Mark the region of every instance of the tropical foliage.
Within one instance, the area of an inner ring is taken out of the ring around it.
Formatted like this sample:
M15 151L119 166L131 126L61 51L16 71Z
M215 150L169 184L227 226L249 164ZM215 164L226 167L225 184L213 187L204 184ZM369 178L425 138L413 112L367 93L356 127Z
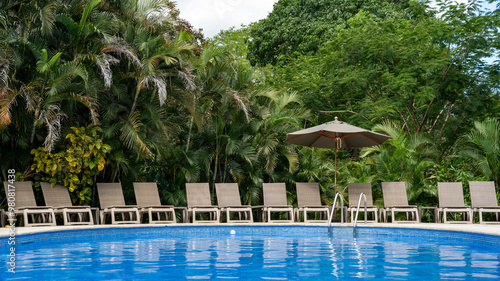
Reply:
M185 182L235 182L239 184L243 203L261 205L262 182L286 182L291 203L295 196L295 181L320 181L324 203L332 203L335 171L333 151L292 146L284 142L286 133L331 120L335 116L351 124L392 135L392 139L383 145L363 150L351 149L338 151L337 189L345 195L348 182L373 182L376 200L381 197L380 181L407 181L410 201L417 204L435 204L437 181L493 180L498 184L500 179L499 136L499 97L498 54L499 10L485 11L475 2L460 4L437 0L437 11L425 1L359 1L279 0L267 18L250 25L223 31L211 41L186 22L170 0L5 0L0 11L0 166L4 179L7 169L14 169L22 174L22 179L65 184L81 202L96 205L94 187L96 181L121 181L128 203L134 203L132 185L133 181L157 181L164 204L185 205Z
M44 148L33 149L31 152L34 156L34 163L31 168L38 174L33 178L38 181L50 182L52 186L59 183L67 187L69 191L74 193L79 200L79 204L90 204L95 177L103 170L106 163L105 158L106 154L110 151L111 147L103 143L98 134L102 129L90 125L86 128L84 127L78 128L72 127L73 132L65 137L69 141L65 150L57 153L47 153Z
M458 140L457 145L457 150L456 155L468 161L475 170L487 180L494 180L498 188L500 177L500 121L497 119L486 119L484 122L476 121L474 124L474 129Z

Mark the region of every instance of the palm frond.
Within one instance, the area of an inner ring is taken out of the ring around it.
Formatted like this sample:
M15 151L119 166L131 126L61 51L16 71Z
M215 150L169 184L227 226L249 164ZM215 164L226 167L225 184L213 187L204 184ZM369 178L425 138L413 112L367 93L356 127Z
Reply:
M125 43L118 43L119 39L118 38L114 38L109 42L107 42L101 51L104 52L114 52L122 54L139 69L142 68L142 63L132 47Z
M158 93L158 97L161 105L163 105L167 97L167 84L164 79L163 80L161 76L154 74L153 74L144 78L141 83L145 86L149 88L153 86L154 86L154 88Z
M2 127L6 126L10 124L12 120L11 119L12 115L11 114L12 105L13 107L16 103L16 97L19 95L11 91L7 91L5 90L1 92L0 99L0 127Z
M53 32L56 20L57 12L59 5L58 3L54 1L55 2L50 2L46 5L40 9L41 32L42 35L47 36L51 35Z
M70 15L66 14L57 14L55 18L56 20L64 25L69 32L69 34L75 35L78 34L79 28L79 27L78 23L75 22Z
M79 26L79 32L77 33L81 34L84 29L87 19L92 11L101 1L102 0L90 0L86 5L83 11Z
M102 54L102 55L98 57L95 61L96 63L100 68L104 79L104 83L105 87L109 88L111 86L112 82L112 78L113 74L111 69L111 65L116 64L120 61L119 60L105 53Z
M136 111L130 114L128 119L122 120L120 129L121 133L120 139L122 140L127 147L146 157L150 157L153 155L145 143L141 138L140 133L140 129L142 125L139 112Z

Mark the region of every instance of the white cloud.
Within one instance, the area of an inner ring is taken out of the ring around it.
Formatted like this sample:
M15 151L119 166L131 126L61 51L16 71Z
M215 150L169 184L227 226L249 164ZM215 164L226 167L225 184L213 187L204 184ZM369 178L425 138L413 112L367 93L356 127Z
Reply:
M206 37L210 38L216 35L221 30L226 30L233 26L238 27L242 24L246 25L264 18L271 12L274 4L278 0L255 0L251 1L245 0L178 0L176 4L180 12L180 17L185 19L191 23L195 28L202 28Z
M243 24L247 25L251 23L267 17L272 10L274 4L279 0L190 0L176 0L177 7L180 11L180 17L187 20L196 28L202 28L205 37L210 38L216 35L221 30L226 30L233 26L239 27ZM472 0L452 0L455 2L462 3L466 3ZM431 3L431 6L436 7L436 3Z

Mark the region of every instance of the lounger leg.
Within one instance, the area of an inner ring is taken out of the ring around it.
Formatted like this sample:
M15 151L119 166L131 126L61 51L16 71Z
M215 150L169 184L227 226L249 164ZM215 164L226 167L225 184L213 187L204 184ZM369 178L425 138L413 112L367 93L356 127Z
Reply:
M63 209L63 223L64 225L68 225L68 214L66 209Z
M148 210L149 224L152 224L153 222L153 214L151 210L151 209ZM142 219L141 217L141 221L142 223Z
M387 217L387 213L385 209L380 209L380 221L383 222L387 223L388 221Z
M25 210L23 213L24 222L24 226L28 227L32 226L29 224L28 215L26 211ZM33 216L32 218L34 219Z

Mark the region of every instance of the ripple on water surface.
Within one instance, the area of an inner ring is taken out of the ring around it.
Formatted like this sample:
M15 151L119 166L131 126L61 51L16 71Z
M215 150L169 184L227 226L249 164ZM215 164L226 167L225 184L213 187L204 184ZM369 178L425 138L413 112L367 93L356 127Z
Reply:
M353 279L400 280L443 280L500 279L500 237L486 235L436 231L358 228L358 238L352 239L352 229L335 230L329 238L324 227L287 227L283 226L261 227L211 227L175 227L92 230L57 232L16 237L19 242L16 246L16 274L3 274L11 280L20 280L30 276L43 280L57 279L136 280L186 280L190 279L288 280Z

